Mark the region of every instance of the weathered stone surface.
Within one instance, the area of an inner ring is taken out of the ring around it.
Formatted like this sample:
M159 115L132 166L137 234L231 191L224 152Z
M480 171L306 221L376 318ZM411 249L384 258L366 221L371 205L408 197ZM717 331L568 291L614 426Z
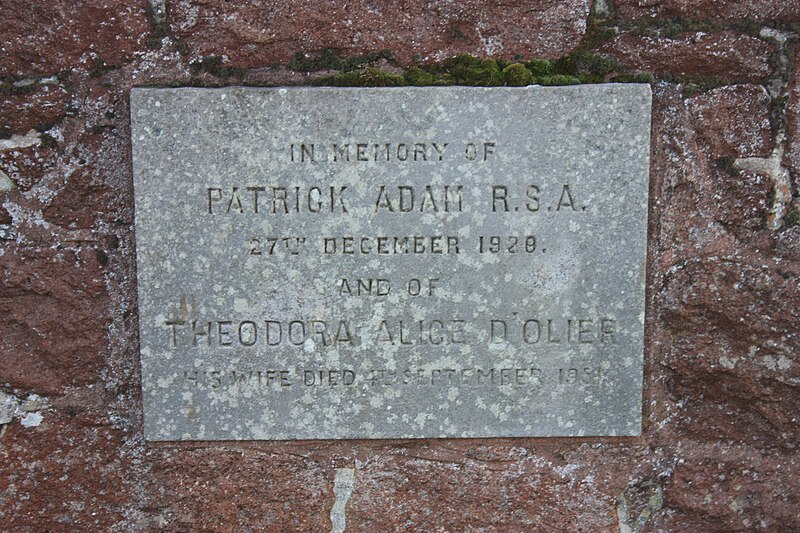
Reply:
M311 449L299 453L295 450L215 449L200 446L186 449L157 448L151 451L147 461L153 466L145 485L149 499L151 523L180 531L219 531L221 524L235 524L264 530L283 529L295 531L329 530L326 524L332 501L330 458ZM225 472L224 478L220 478L220 472Z
M744 84L721 87L696 96L689 100L689 109L694 123L693 126L699 137L698 141L708 155L714 159L723 158L768 157L772 148L770 136L770 98L764 86Z
M390 49L397 60L406 63L416 56L424 60L439 60L461 53L510 58L515 54L531 57L554 58L567 54L576 46L585 30L589 9L588 0L537 0L533 2L512 1L501 5L472 0L456 3L440 3L423 0L410 0L398 3L384 4L361 0L345 4L321 2L315 0L296 3L225 2L220 0L195 0L170 4L169 23L172 33L189 46L193 58L208 56L225 56L234 67L261 67L272 64L286 64L298 53L314 54L327 47L338 50L345 56Z
M794 328L794 310L780 299L797 298L800 273L796 265L765 264L754 257L732 252L723 257L703 255L695 261L688 262L665 279L664 303L676 338L666 359L676 378L675 391L681 395L692 396L702 391L702 404L691 402L686 413L695 412L690 425L687 420L680 422L687 430L709 439L760 441L772 447L790 447L800 434L794 424L788 402L794 401L793 383L800 377L794 355L800 343ZM712 405L725 406L726 417L719 417L710 411ZM763 295L768 287L774 287L780 298Z
M41 134L63 119L66 113L69 96L62 86L54 83L34 83L18 89L25 89L17 93L4 95L0 100L0 170L13 182L14 188L27 191L40 181L47 171L55 166L57 155L53 142L44 142Z
M445 530L460 529L467 525L476 529L499 530L513 529L611 531L616 527L617 518L612 511L616 503L616 495L625 489L624 482L610 479L608 465L594 472L582 465L593 453L571 449L559 458L552 449L527 446L457 444L443 453L425 446L408 450L404 453L372 457L363 462L357 462L358 472L355 492L349 503L349 518L365 529L380 529L384 519L378 509L392 509L397 524L413 524L427 530ZM571 512L557 515L547 511L567 494L574 495ZM457 509L480 508L482 512L472 515L467 522ZM584 497L600 487L605 496L598 498ZM430 502L422 510L415 504L420 501ZM502 463L511 468L496 469L493 465ZM372 487L370 491L361 491L359 487ZM609 450L608 458L616 455ZM574 462L578 454L580 461Z
M0 328L3 332L0 342L0 382L16 388L34 390L43 394L59 393L63 386L84 384L95 381L103 366L104 356L107 350L106 329L109 321L105 311L108 300L99 256L92 249L62 250L43 248L26 248L4 242L0 265Z
M3 504L0 510L0 524L5 529L45 528L52 531L83 530L112 530L125 523L136 524L136 513L130 513L126 508L134 498L123 473L131 459L126 456L120 431L111 428L106 411L107 398L94 394L71 399L76 405L45 410L39 426L27 428L19 424L6 425L0 448L0 500Z
M719 77L733 82L744 81L757 81L770 75L772 71L769 61L774 49L772 45L755 37L732 31L724 31L715 33L700 32L682 33L674 37L657 37L622 34L600 47L599 51L607 54L628 67L653 73L659 76L676 76Z
M617 14L624 18L657 17L663 18L680 17L692 19L703 19L719 21L735 21L743 19L755 20L769 23L776 21L788 22L800 20L800 5L793 0L759 0L753 1L741 0L617 0L613 3Z
M663 107L653 122L659 137L654 146L654 175L667 182L653 200L657 209L662 209L658 218L667 240L659 245L659 270L665 272L677 264L696 257L699 253L724 254L737 249L736 236L757 248L775 248L774 239L759 222L766 218L770 200L771 183L767 177L737 171L731 166L734 159L749 154L765 154L769 145L763 141L769 136L769 125L757 119L751 123L755 129L740 130L739 124L750 120L742 116L729 116L728 112L743 95L752 92L752 87L727 90L716 90L687 99L682 97L674 85L662 91L660 100L655 101ZM744 228L734 224L722 225L732 217L743 217ZM753 115L757 117L764 111L756 105ZM759 231L748 230L745 226L760 227ZM733 210L736 204L743 206L741 211ZM710 131L705 125L713 125L715 130Z
M31 145L18 148L14 148L0 151L0 168L9 178L13 182L14 186L22 191L28 191L38 183L48 171L53 170L57 164L57 152L52 145L42 146L39 136L35 134L37 138L33 140Z
M0 6L3 16L0 24L0 77L20 77L57 74L61 70L82 66L89 71L96 59L109 65L115 65L131 59L133 52L141 47L149 27L146 16L147 0L138 0L131 2L119 0L87 1L77 1L57 0L45 2L29 2L22 0L3 0Z
M43 219L54 224L70 229L80 229L91 228L106 211L111 191L90 165L71 169L64 186L42 212Z
M666 92L660 94L653 124L661 124L654 162L654 175L660 176L656 188L658 201L659 237L656 247L660 286L657 295L660 318L665 338L657 360L669 370L670 389L676 398L687 398L681 416L674 423L695 438L708 441L724 440L791 449L791 441L797 437L787 402L795 401L798 367L795 354L800 340L795 330L796 315L792 302L799 297L800 266L796 258L785 260L784 243L797 243L798 233L790 230L774 236L762 222L770 190L757 176L735 175L714 168L712 145L705 145L702 133L686 127L693 105L685 106L683 100Z
M353 468L355 483L344 509L348 530L468 529L478 524L490 530L681 531L738 532L800 530L796 406L800 404L797 370L797 266L800 259L800 225L765 226L772 195L770 177L732 167L722 158L757 157L769 151L758 88L734 87L686 97L681 86L659 80L654 86L654 98L643 434L640 438L375 441L144 444L142 436L127 98L129 85L189 83L195 50L183 57L170 44L133 55L131 64L90 76L82 62L64 86L73 117L53 119L45 165L42 145L18 150L34 166L14 170L14 190L0 194L0 203L12 211L17 242L0 241L0 258L5 294L29 294L18 300L4 299L0 311L0 381L3 393L24 401L32 391L47 395L40 425L23 426L19 416L0 428L0 531L132 530L205 531L263 529L330 530L335 469ZM788 137L784 162L798 183L798 71L796 58L787 113ZM74 183L74 194L59 207L62 226L46 222L40 213L68 187L65 170L80 166L83 159L92 170ZM303 74L261 68L244 76L242 83L308 83ZM91 215L92 227L69 229L69 208ZM65 55L59 47L26 51L61 66ZM205 33L221 50L239 54L230 35ZM730 11L703 14L729 29L752 21L725 18ZM85 296L94 290L72 289L103 278L106 297ZM54 42L73 34L68 25L45 23L38 28L52 28ZM87 208L85 195L103 182L110 191ZM19 136L28 133L29 119L12 111L2 123L20 120ZM1 46L24 47L28 33L19 31ZM754 19L784 3L754 4ZM125 51L129 40L109 38L102 45ZM446 36L425 46L454 49ZM646 55L656 54L667 41L653 40ZM307 51L326 47L309 34ZM43 3L17 3L20 9L37 11ZM36 92L31 98L46 105L51 95ZM353 45L346 50L363 55L374 50ZM25 103L7 96L13 109L25 109ZM234 83L210 76L193 82ZM2 19L10 28L22 15ZM779 118L781 100L770 103ZM257 51L247 56L260 67ZM41 122L50 124L49 107Z
M658 367L669 398L655 437L660 446L682 434L689 444L667 445L681 462L664 482L664 509L647 525L657 530L743 531L783 527L796 522L790 511L797 497L785 488L784 467L798 461L793 443L798 437L789 403L797 401L798 348L793 301L797 300L800 275L796 253L800 232L789 229L773 234L763 223L770 190L762 177L719 170L714 163L715 154L735 157L739 142L718 143L718 138L695 128L693 116L701 104L705 115L725 116L726 100L704 95L685 101L676 88L662 87L654 96L653 212L655 241L651 245L655 266L655 319L653 361ZM742 140L760 136L741 132ZM746 150L759 149L757 141Z
M790 488L794 482L795 459L789 459L777 453L757 451L745 446L731 446L717 441L683 450L685 461L676 466L674 473L664 483L664 512L653 514L646 531L700 530L715 533L725 533L731 531L779 531L796 527L797 519L794 509L798 503L797 493Z
M54 84L35 84L30 89L20 93L12 94L4 94L0 100L0 137L6 137L13 134L24 135L33 130L44 131L64 116L66 112L68 94L62 87Z
M564 88L258 89L143 89L132 92L139 301L147 437L155 440L202 439L393 438L639 434L644 275L650 86L613 84Z
M790 171L793 181L795 197L800 197L800 54L797 54L791 66L791 76L788 87L788 100L786 106L786 147L784 163Z

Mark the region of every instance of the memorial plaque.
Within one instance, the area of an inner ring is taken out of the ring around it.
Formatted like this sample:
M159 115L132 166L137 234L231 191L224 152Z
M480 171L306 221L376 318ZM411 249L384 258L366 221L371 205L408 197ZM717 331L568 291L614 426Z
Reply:
M651 94L649 86L616 84L563 87L332 89L314 88L132 89L131 102L142 377L146 437L151 440L402 438L636 435L640 433Z

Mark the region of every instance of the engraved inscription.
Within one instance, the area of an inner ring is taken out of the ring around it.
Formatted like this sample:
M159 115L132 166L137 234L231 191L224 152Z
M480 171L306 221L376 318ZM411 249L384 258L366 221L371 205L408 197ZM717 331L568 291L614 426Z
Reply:
M599 85L569 88L283 89L133 89L131 101L145 432L148 439L286 439L634 435L640 431L650 95L648 85Z

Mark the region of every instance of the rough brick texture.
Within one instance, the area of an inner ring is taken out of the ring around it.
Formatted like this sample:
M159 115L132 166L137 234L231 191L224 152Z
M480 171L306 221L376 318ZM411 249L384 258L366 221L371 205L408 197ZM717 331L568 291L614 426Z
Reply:
M751 36L731 31L717 33L697 32L681 33L674 37L659 37L622 34L600 48L600 51L607 54L626 66L639 70L648 71L660 76L684 76L705 77L716 76L732 82L743 81L756 81L771 75L770 57L773 52L773 46L769 43Z
M390 49L398 60L406 63L416 55L424 60L445 58L463 52L484 56L511 57L515 54L555 58L572 49L579 41L585 30L589 7L588 0L537 0L533 2L513 1L499 4L470 0L464 2L446 3L423 0L406 0L399 2L374 2L363 0L346 3L333 3L314 0L266 3L251 1L230 3L219 0L195 0L175 4L170 19L170 29L189 46L195 56L226 56L234 66L251 67L285 63L297 53L315 52L323 48L337 49L344 55L356 55Z
M798 187L800 183L800 55L796 55L791 69L792 75L789 83L788 100L786 115L786 125L787 147L785 154L785 162L792 174L796 195L800 194Z
M54 79L53 84L33 84L17 88L18 94L5 94L0 104L0 135L7 136L13 134L24 134L34 129L44 131L63 118L66 113L68 101L68 93L64 88L56 84Z
M800 223L791 199L775 193L789 181L796 195L800 171L800 83L794 1L735 2L615 2L618 17L589 22L587 2L359 2L347 4L203 1L169 2L164 26L148 18L147 2L26 2L0 1L0 172L0 392L19 409L0 429L0 529L12 531L139 530L192 531L329 530L336 468L354 468L356 485L344 511L349 531L462 530L511 531L775 531L800 529L797 410L800 378ZM347 58L389 48L401 63L444 58L462 52L495 57L558 58L576 51L612 57L624 66L654 74L643 434L636 438L147 444L143 439L139 375L128 93L131 86L148 83L205 85L306 83L317 75L286 68L297 52L313 56L331 47ZM627 21L651 15L713 18L717 27L703 31L687 27L661 37ZM241 71L198 72L192 63L212 55ZM44 397L42 406L23 407L33 393ZM768 36L783 30L785 43Z
M615 0L614 5L618 14L626 18L655 17L667 18L672 17L683 17L697 19L707 19L723 22L734 22L747 19L765 22L795 22L800 20L800 4L793 0L630 0Z
M3 16L0 25L0 76L5 77L50 76L64 69L69 69L96 62L117 65L131 59L148 28L146 15L147 0L126 1L122 0L80 0L76 1L60 0L47 1L1 0L0 6Z
M103 308L107 306L107 292L97 255L90 249L53 250L46 248L5 245L0 272L2 287L0 294L0 324L3 334L0 344L0 364L3 369L3 381L12 387L47 394L60 393L67 385L84 385L96 382L108 351L106 343L107 313Z

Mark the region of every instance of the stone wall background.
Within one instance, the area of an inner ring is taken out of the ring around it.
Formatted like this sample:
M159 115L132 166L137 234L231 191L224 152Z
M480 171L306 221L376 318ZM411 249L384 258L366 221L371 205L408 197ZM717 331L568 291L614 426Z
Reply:
M346 523L348 530L501 531L776 531L800 529L799 427L800 383L800 53L800 4L795 0L511 0L501 3L356 0L347 3L226 1L0 0L0 425L0 530L326 531ZM307 84L338 69L373 67L396 73L417 62L436 63L460 53L509 60L562 58L580 51L579 69L595 71L600 60L604 77L650 73L654 91L643 434L638 438L460 440L147 444L142 440L128 95L133 85Z

